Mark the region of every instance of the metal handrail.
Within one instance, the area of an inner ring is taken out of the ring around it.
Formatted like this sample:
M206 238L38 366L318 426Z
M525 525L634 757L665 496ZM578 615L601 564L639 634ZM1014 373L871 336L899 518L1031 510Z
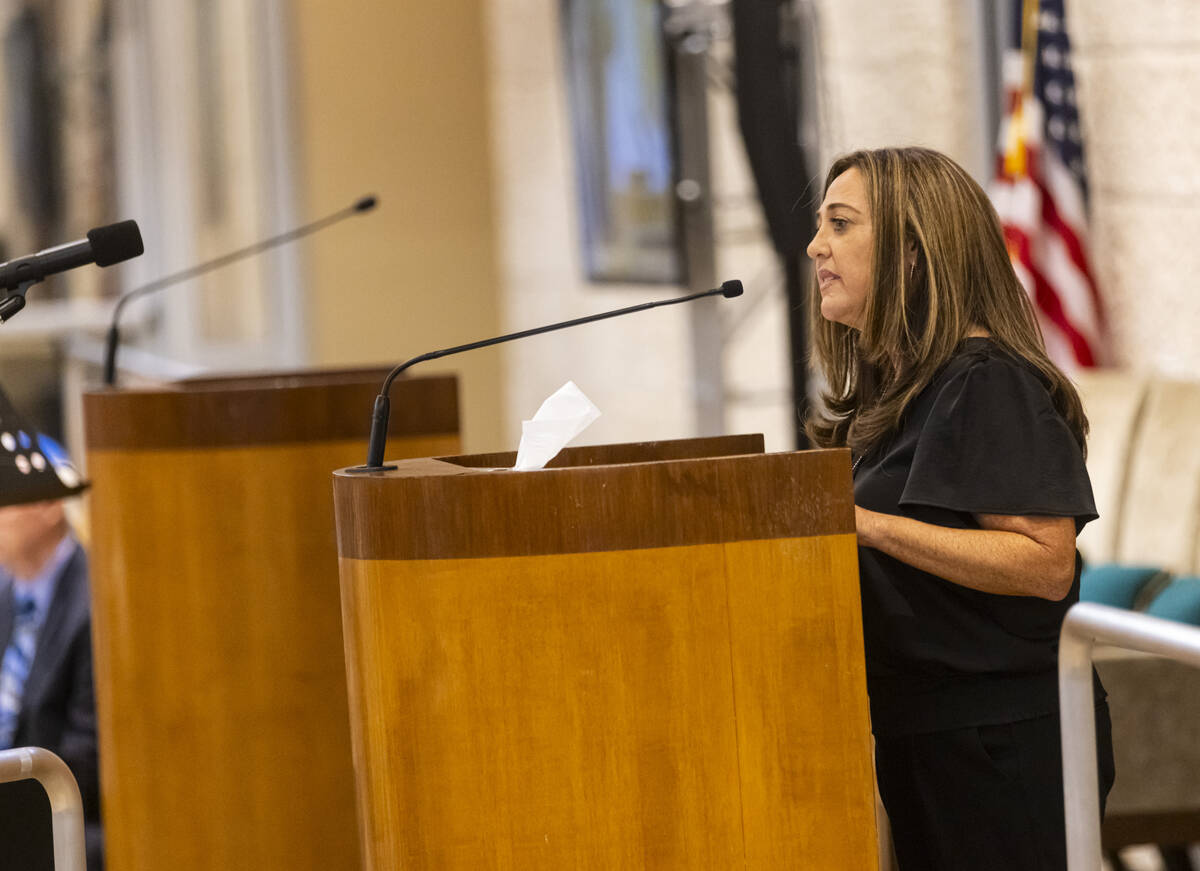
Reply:
M0 752L0 783L29 779L36 779L45 790L50 800L55 871L85 871L86 863L83 809L80 791L73 775L63 760L50 751L40 748L16 748Z
M1094 644L1099 643L1155 654L1200 668L1200 628L1096 603L1079 603L1069 609L1061 629L1059 655L1059 681L1068 871L1097 871L1102 867L1092 664Z

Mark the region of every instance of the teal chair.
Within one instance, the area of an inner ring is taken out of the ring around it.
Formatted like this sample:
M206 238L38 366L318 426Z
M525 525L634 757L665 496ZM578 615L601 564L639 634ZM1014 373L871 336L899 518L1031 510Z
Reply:
M1167 585L1169 574L1160 568L1148 566L1133 566L1111 563L1095 566L1086 566L1080 577L1080 601L1093 602L1130 610L1139 610Z
M1200 577L1188 576L1175 578L1156 595L1145 610L1149 615L1184 623L1200 626Z

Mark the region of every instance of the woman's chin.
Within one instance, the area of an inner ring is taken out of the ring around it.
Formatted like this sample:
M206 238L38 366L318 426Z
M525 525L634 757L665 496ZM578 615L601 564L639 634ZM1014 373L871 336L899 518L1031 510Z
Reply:
M830 297L822 300L820 308L820 313L825 320L834 323L838 323L848 327L858 329L858 322L857 313L847 311L845 307L834 304Z

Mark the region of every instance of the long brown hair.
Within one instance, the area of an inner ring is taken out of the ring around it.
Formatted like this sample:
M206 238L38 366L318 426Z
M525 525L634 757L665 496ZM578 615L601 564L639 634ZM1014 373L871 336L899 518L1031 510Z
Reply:
M1084 450L1088 424L1079 397L1069 380L1048 358L1034 310L1011 265L997 214L983 190L957 163L941 153L923 148L892 148L850 153L836 160L827 174L824 189L849 168L858 168L866 188L874 234L872 279L862 318L862 331L823 319L815 283L810 293L813 353L828 382L822 396L826 408L809 416L808 434L818 446L848 446L860 456L895 432L907 407L945 365L974 328L986 330L997 345L1036 368L1046 381L1053 402ZM915 265L904 253L916 247Z

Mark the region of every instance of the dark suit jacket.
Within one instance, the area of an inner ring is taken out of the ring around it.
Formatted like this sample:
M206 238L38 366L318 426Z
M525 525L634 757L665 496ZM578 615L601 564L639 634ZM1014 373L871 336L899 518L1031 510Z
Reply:
M65 760L78 782L84 806L90 871L101 869L102 849L99 810L99 771L90 632L90 602L86 556L79 545L61 572L38 639L36 652L25 687L13 746L34 746L49 749ZM14 618L11 582L0 582L0 652L8 646ZM0 815L5 810L0 798Z

